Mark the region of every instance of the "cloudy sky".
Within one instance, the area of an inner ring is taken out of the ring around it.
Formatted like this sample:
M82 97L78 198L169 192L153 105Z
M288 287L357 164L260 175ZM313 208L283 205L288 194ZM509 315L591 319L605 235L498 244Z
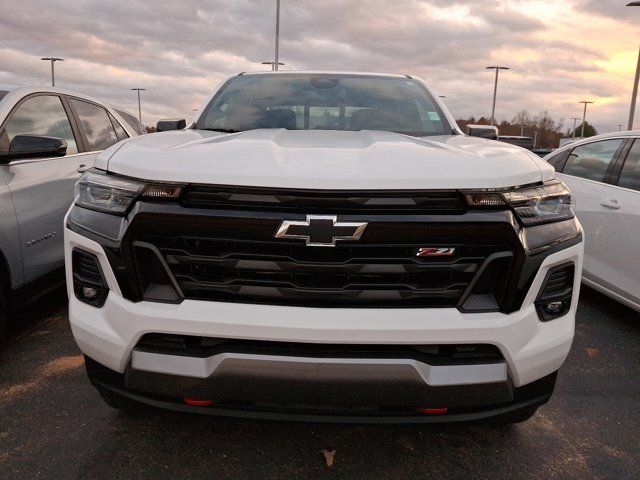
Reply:
M512 68L501 76L496 117L510 119L523 108L535 115L543 110L571 125L570 118L582 116L579 100L595 100L587 115L600 132L617 130L620 123L626 124L640 33L640 8L625 7L627 0L430 0L282 0L280 58L286 69L321 69L381 71L414 74L422 77L441 94L456 117L490 115L493 75L485 66L499 64ZM152 124L161 117L190 116L220 79L234 73L263 69L259 62L273 59L275 0L181 0L177 1L101 0L0 0L0 82L48 83L50 66L38 58L53 55L66 59L56 67L57 85L97 96L135 112L137 108L133 87L143 87L143 122Z

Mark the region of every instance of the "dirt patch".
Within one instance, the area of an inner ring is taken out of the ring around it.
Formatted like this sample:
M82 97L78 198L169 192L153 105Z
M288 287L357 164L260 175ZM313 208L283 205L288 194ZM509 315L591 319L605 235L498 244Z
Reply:
M15 455L19 454L23 454L26 452L28 452L31 447L31 441L27 441L27 442L23 444L13 448L7 451L0 452L0 465L7 463L10 458Z
M41 370L41 376L48 377L54 375L59 375L83 366L84 360L82 355L78 355L74 356L70 356L60 357L46 364Z
M533 424L533 428L540 429L562 441L562 447L547 459L548 463L549 478L562 478L570 475L579 475L583 478L591 478L589 469L581 448L575 445L573 439L567 437L563 429L543 412L539 412L536 416L537 423Z
M49 378L65 374L70 371L75 370L83 366L84 362L82 354L74 356L68 356L60 357L49 362L40 368L35 379L23 383L12 385L7 388L0 391L0 402L14 400L26 394L32 390L39 387L46 382Z
M26 393L38 384L35 382L28 382L26 383L18 384L10 386L6 389L0 390L0 401L17 397L21 396Z

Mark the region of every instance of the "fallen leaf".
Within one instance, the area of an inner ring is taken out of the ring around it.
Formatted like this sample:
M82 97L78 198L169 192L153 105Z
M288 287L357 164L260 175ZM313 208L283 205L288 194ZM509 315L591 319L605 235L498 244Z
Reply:
M328 467L332 467L334 463L334 459L336 452L336 450L334 450L330 451L326 449L322 449L319 453L323 453L326 463Z
M595 348L586 348L586 352L589 358L594 358L599 354L599 350Z

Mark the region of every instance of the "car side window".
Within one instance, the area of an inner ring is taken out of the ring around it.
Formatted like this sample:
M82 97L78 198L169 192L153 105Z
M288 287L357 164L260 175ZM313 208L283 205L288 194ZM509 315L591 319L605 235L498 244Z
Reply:
M118 137L114 128L105 109L97 105L70 97L69 101L79 120L82 129L86 138L85 146L88 151L96 151L103 150L118 142Z
M635 190L640 191L640 140L636 139L633 144L628 154L619 177L618 186Z
M544 160L554 167L556 171L561 172L569 155L571 152L570 150L566 150L558 153L553 153L545 157L544 156Z
M623 141L622 139L612 139L587 144L576 147L570 153L563 170L564 174L601 182L604 181L607 171L610 165Z
M139 121L138 119L131 115L127 113L120 110L115 110L123 119L134 131L140 135L146 134L147 133L143 125Z
M0 135L0 150L8 151L12 140L17 135L38 135L62 138L67 141L67 155L78 153L76 141L66 112L59 97L52 95L38 95L27 99L14 111Z
M116 133L118 140L122 140L128 138L129 138L129 136L124 129L120 123L109 113L108 114L109 118L116 132Z

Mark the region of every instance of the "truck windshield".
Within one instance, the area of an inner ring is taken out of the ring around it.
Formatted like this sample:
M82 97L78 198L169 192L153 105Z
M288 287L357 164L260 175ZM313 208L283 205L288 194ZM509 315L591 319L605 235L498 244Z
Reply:
M3 98L7 95L8 91L4 91L0 90L0 100L1 102Z
M292 130L383 130L418 136L452 134L452 127L432 96L418 81L409 78L357 75L279 73L281 74L250 74L237 76L228 81L209 103L196 123L196 128L216 131L235 132L261 128L282 128Z

